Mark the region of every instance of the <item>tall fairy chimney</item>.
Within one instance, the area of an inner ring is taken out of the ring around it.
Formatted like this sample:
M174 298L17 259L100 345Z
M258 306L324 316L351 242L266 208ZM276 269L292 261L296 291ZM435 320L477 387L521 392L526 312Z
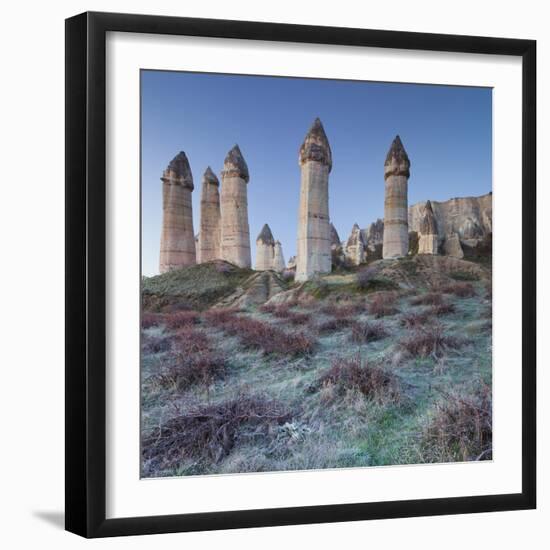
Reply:
M248 168L239 148L236 144L226 156L222 173L221 208L221 258L242 268L251 268L251 262L250 241L248 215L247 192L247 184L249 180Z
M418 254L429 254L436 255L438 252L438 236L437 225L432 206L430 201L428 200L426 204L424 217L421 220L419 228L419 241Z
M256 256L255 269L258 271L272 270L273 268L274 251L275 243L272 233L268 224L264 224L264 225L256 240Z
M196 260L195 240L193 227L192 204L193 179L188 160L183 150L172 160L164 172L161 180L163 184L163 214L159 264L160 274L171 270L195 264Z
M365 262L366 257L365 250L366 248L362 233L357 223L355 223L346 244L346 256L349 260L351 264L357 266Z
M208 262L220 258L220 211L219 180L209 166L206 170L203 176L200 207L200 229L198 245L198 263Z
M320 119L316 118L307 134L299 152L299 163L301 167L301 184L298 229L296 268L296 281L304 281L310 279L315 273L329 273L331 269L331 236L329 216L329 201L328 188L329 176L332 166L332 156L329 143Z
M273 262L273 266L272 269L277 272L282 273L285 269L285 264L283 252L282 245L278 239L275 243Z
M408 179L410 175L410 162L399 136L396 136L387 155L384 166L385 190L384 215L383 259L403 257L407 255L409 246L408 235Z

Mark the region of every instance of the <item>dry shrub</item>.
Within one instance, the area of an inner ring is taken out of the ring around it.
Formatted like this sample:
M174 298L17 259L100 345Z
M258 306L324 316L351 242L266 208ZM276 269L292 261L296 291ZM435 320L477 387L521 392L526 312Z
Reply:
M421 448L423 459L427 462L444 462L457 461L488 460L492 459L492 397L490 388L483 383L474 394L457 393L445 394L443 399L437 403L421 436Z
M322 334L327 334L343 330L352 326L355 322L354 320L348 318L343 317L339 318L334 318L323 321L316 325L318 332Z
M164 336L157 336L145 335L142 336L141 347L143 353L148 354L152 354L161 353L169 351L172 342L172 338Z
M239 310L233 308L229 308L223 309L211 309L203 312L202 317L204 321L211 325L216 326L222 326L228 322L231 322L235 317Z
M165 323L167 328L171 330L177 330L184 327L193 325L198 323L200 318L198 312L194 311L180 311L165 315Z
M463 282L458 282L449 284L442 287L441 291L446 294L452 294L459 297L463 298L467 298L475 296L476 292L474 287L471 283Z
M206 351L210 349L210 344L208 338L205 333L197 331L193 327L187 326L175 334L172 341L172 348L174 352L185 354Z
M381 323L364 322L362 323L355 323L352 327L350 337L351 341L358 343L366 343L383 339L387 337L389 333L385 326Z
M186 458L208 459L216 462L229 454L234 446L247 431L259 435L267 435L272 427L283 424L291 419L291 413L279 402L261 397L239 395L234 399L217 404L199 406L171 419L152 431L142 439L142 453L144 460L148 462L147 469L152 472L176 467Z
M397 297L397 293L389 291L387 292L379 292L373 295L372 299L370 301L368 309L369 313L373 315L377 318L393 315L399 312L396 306Z
M366 308L364 303L355 303L353 304L348 304L332 308L331 315L337 318L341 318L354 317L359 315L365 312Z
M301 332L289 334L271 324L242 316L233 316L227 321L218 324L224 331L231 335L239 337L241 343L245 348L262 350L266 354L275 354L295 356L308 355L312 353L316 344L316 340L311 335Z
M302 325L306 325L310 320L311 315L307 313L291 312L286 319L290 324L297 326Z
M260 311L264 313L273 314L276 310L277 312L278 306L275 304L271 303L265 303L259 307Z
M420 312L412 312L404 314L402 316L400 319L400 325L407 328L416 328L425 325L428 321L429 323L432 313L430 309Z
M356 282L358 287L362 290L366 290L370 288L372 282L376 275L377 270L371 267L367 267L360 270L356 275Z
M379 367L370 365L358 355L350 359L339 358L334 361L329 369L318 380L318 387L334 386L340 395L349 390L357 391L369 399L381 404L392 402L397 402L400 398L400 391L397 377L391 373Z
M431 315L438 316L443 316L449 314L456 313L456 308L454 304L446 303L441 304L432 306L428 311Z
M172 387L178 390L184 390L195 384L202 384L209 385L215 380L223 377L226 371L227 363L227 359L223 354L206 350L201 350L190 354L180 353L173 354L171 362L163 370L158 376L158 381L161 386Z
M438 324L434 324L427 327L419 327L399 342L399 347L414 357L427 357L429 356L440 357L449 349L454 349L458 348L463 344L462 340L452 336L445 335L442 326Z
M141 328L146 329L159 326L163 321L163 315L161 314L149 312L143 312L141 318Z
M429 292L415 297L410 300L411 305L415 306L422 305L440 305L444 302L443 295L439 292Z

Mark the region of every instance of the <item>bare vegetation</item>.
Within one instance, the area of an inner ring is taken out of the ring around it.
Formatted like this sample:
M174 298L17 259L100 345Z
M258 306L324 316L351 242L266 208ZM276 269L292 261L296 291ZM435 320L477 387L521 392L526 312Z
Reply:
M370 322L358 322L353 324L351 330L350 338L352 342L360 344L381 340L389 336L389 332L385 326L380 322Z
M370 365L358 355L350 359L338 359L334 361L329 369L318 380L319 387L334 386L340 394L348 390L357 391L369 399L379 403L395 402L399 400L400 396L399 384L397 378L388 371L376 366Z
M475 296L476 292L474 287L471 283L463 282L458 282L446 285L441 288L441 291L446 294L453 294L456 296L463 298L467 298Z
M146 435L142 441L142 452L146 469L150 471L177 467L184 458L210 459L215 462L228 455L236 443L244 434L245 430L252 430L259 436L267 436L271 426L284 423L291 419L290 411L277 401L263 397L239 395L236 398L216 404L198 406L167 421Z
M414 357L429 357L427 356L441 357L447 350L459 348L463 343L459 338L445 334L442 325L438 324L434 324L427 327L419 327L399 342L399 347Z
M368 312L378 318L385 316L390 316L399 312L398 308L396 307L397 293L390 291L386 291L384 292L379 292L373 295L368 307Z
M410 300L411 305L415 306L424 305L440 305L444 303L444 299L443 295L439 292L429 292L415 297Z
M482 383L476 393L456 392L444 394L442 399L436 404L422 433L421 446L423 460L427 462L440 462L482 460L492 460L492 397L490 389L487 385Z

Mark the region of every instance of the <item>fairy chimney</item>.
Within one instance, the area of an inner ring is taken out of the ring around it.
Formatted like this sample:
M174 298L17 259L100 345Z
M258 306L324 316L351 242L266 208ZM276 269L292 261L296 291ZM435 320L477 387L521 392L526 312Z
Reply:
M365 253L365 244L361 230L356 222L346 243L346 248L345 253L347 258L351 264L356 266L364 263L366 258Z
M275 248L275 242L272 233L268 224L264 224L264 225L256 240L256 256L255 269L258 271L273 270L273 263Z
M249 181L248 167L237 144L236 144L226 156L222 173L221 208L221 255L222 259L244 268L251 268L251 262L250 241L248 215L247 192L247 185Z
M334 225L331 222L330 227L331 249L335 249L341 246L341 243L340 238L336 229Z
M161 180L163 184L163 211L159 266L160 273L196 264L196 250L193 226L192 205L193 178L186 154L182 151L172 160L164 171Z
M383 258L395 258L407 256L408 251L408 179L410 175L410 161L399 136L396 136L387 155L384 166L385 190L384 215Z
M434 255L438 253L438 234L436 221L432 207L431 202L428 200L425 207L425 212L419 227L419 239L418 254L430 254Z
M285 269L285 264L283 252L282 245L278 239L275 243L274 251L273 264L272 269L279 273L283 272Z
M198 256L197 261L200 263L208 262L220 258L220 211L219 180L209 166L203 176L201 193L200 212L200 229L198 245Z
M316 118L307 134L299 152L299 163L301 167L301 184L298 227L296 270L296 281L305 281L311 278L315 273L329 273L331 269L331 240L329 214L329 203L328 188L329 176L332 166L332 156L329 143L320 119Z

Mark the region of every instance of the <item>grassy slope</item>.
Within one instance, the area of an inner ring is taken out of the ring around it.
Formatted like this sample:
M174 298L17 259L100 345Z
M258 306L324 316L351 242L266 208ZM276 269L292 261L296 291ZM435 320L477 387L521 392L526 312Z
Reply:
M491 384L491 334L483 315L487 308L483 283L475 282L477 296L470 298L447 297L456 307L456 311L440 319L448 332L465 340L465 345L457 351L448 351L440 360L432 357L421 359L404 357L396 344L409 331L399 325L400 316L409 311L423 308L410 306L410 296L402 295L398 301L399 314L381 319L390 332L389 338L367 344L352 344L349 339L349 328L319 337L319 344L313 357L291 359L264 355L259 351L242 351L238 339L203 325L198 326L215 344L216 348L227 352L229 359L229 373L224 379L206 387L196 385L183 392L155 385L154 376L164 361L164 354L143 355L142 380L143 430L147 432L194 403L216 403L233 397L240 392L264 395L281 401L294 411L293 421L279 430L275 437L240 441L227 457L217 463L194 459L184 459L176 469L153 473L148 475L170 475L262 471L418 463L424 459L417 440L435 404L456 388L468 392L474 390L480 379ZM330 388L311 391L312 385L337 357L351 358L359 354L365 359L390 370L400 379L403 396L398 404L378 405L353 390L342 396L330 395ZM326 278L331 291L357 297L356 293L348 292L353 284L349 276L336 275ZM274 323L288 331L297 329L266 313L250 311L243 315ZM161 288L159 278L154 282L156 290L171 291L170 283L180 287L176 278L164 277ZM317 311L312 317L318 322L327 316ZM162 334L163 328L151 328L144 332ZM364 313L357 318L371 321L372 316ZM295 311L311 312L310 308L301 310L298 306Z

